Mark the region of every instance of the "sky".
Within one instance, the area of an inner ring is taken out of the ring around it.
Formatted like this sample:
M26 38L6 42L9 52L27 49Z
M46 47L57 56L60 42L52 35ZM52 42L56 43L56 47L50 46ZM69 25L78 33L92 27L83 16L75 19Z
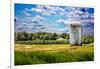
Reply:
M44 32L59 33L69 33L69 28L70 30L69 26L72 20L73 21L77 21L81 23L83 30L82 28L83 34L93 34L94 32L94 8L83 7L79 7L65 6L61 6L47 5L31 4L20 4L16 3L14 7L15 7L14 9L15 15L14 13L15 28L15 32L37 32L41 31Z

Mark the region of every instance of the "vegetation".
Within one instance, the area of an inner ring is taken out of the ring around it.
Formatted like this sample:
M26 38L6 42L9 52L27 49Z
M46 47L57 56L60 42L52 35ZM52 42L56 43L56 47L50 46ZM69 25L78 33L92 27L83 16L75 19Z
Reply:
M58 41L54 40L34 40L32 41L16 41L16 44L25 44L29 45L34 44L69 44L69 42L65 40Z
M69 34L64 33L60 34L54 33L40 32L32 33L21 32L17 32L16 34L15 32L15 43L18 44L28 44L26 45L35 44L68 44L69 42ZM83 35L82 38L82 43L85 44L93 43L94 41L94 36L92 35ZM58 38L62 38L66 40L63 40L57 41L57 39L60 39Z
M57 40L55 39L62 37L60 38L69 39L69 34L64 33L60 34L54 33L40 32L32 33L21 32L17 32L16 34L15 32L15 40L18 41L24 41L31 40L29 41L34 40Z
M28 45L20 44L16 44L15 53L15 65L21 65L36 64L41 64L52 63L56 63L69 62L73 62L88 61L92 61L94 60L93 43L91 44L83 44L85 45L81 47L77 46L70 47L70 45L62 44L58 45L60 44L43 45Z
M82 36L82 43L87 44L95 42L94 41L94 36L92 35L86 35Z
M82 38L82 46L73 46L71 47L69 43L69 34L64 33L60 34L54 33L40 32L32 33L20 32L16 32L15 35L15 65L20 65L37 64L43 64L54 63L71 62L89 61L93 61L94 59L94 39L93 35L83 35ZM61 38L60 40L58 39Z

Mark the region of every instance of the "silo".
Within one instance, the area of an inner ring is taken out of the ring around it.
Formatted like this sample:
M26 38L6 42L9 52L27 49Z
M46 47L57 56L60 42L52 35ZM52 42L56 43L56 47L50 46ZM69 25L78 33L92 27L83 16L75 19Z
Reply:
M74 45L78 45L82 46L82 42L81 37L82 34L80 33L82 32L81 29L82 31L81 23L76 21L72 21L74 22L71 22L70 27L70 42L71 46Z

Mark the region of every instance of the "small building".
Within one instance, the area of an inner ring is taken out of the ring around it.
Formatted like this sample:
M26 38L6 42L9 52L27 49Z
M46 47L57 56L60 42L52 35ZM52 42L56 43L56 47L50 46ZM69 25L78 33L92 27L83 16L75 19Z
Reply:
M66 39L62 38L59 38L55 40L59 41L66 41Z

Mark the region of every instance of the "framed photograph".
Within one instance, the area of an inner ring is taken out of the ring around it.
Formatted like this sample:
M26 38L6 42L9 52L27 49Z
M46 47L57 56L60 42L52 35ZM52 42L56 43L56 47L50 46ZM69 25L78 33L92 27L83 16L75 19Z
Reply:
M57 64L64 64L71 63L82 62L87 63L91 61L93 62L94 60L94 13L95 9L94 6L90 5L81 4L80 6L79 2L74 3L69 2L65 3L64 1L59 1L55 2L51 1L31 0L28 1L24 0L22 1L16 0L11 2L11 67L14 68L18 69L21 67L24 69L29 69L26 67L33 67L37 65L41 65L40 66L48 64L52 65Z

